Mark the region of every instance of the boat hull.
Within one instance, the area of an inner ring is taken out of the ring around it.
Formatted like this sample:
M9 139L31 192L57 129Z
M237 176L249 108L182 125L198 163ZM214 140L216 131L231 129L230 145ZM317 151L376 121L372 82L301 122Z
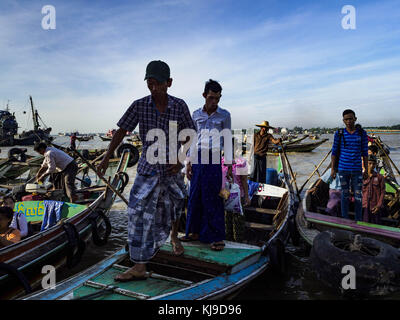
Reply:
M49 264L58 267L65 265L68 242L68 237L64 229L62 224L57 224L49 229L32 236L10 246L0 249L0 262L5 264L10 267L21 272L29 283L32 289L36 289L40 284L42 276L41 271L42 267ZM75 227L83 241L87 241L91 233L91 224L90 217L93 212L100 210L104 213L107 214L115 198L115 196L110 189L106 189L83 211L64 221L65 223L69 223ZM5 272L0 271L0 299L12 299L25 294L24 288L21 284L20 280L12 278ZM117 171L125 171L129 160L129 153L124 153L119 164ZM118 189L121 183L120 177L115 176L111 184ZM97 225L102 222L97 216L96 221Z

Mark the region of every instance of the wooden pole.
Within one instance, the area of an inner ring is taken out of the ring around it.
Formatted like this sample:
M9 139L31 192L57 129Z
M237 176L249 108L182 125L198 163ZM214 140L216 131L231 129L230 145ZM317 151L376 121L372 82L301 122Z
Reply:
M394 167L397 171L400 176L400 171L389 156L386 152L378 139L376 139L376 141L378 145L385 155L389 160Z
M83 162L98 175L101 180L116 194L128 205L129 203L124 196L111 185L98 171L94 166L77 151L75 149L71 150L79 157L80 157Z
M321 161L316 168L304 183L301 187L299 192L301 192L306 184L307 184L312 177L319 168L330 154L332 150L331 149Z
M290 172L291 175L293 179L293 183L294 182L297 194L297 195L300 201L300 195L299 190L297 184L296 178L291 167L290 163L288 159L285 151L281 141L280 144L280 145L282 149L282 152L284 156L286 162L287 162Z
M101 155L97 157L93 160L90 161L91 164L93 164L97 161L104 157L107 152L106 150L105 152L101 154ZM81 168L83 167L79 168L78 173L79 173L85 169L86 168Z

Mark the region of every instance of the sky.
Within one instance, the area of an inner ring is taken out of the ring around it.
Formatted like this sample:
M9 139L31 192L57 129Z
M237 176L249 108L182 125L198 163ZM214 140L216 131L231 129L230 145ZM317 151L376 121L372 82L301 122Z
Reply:
M396 0L379 1L359 0L332 0L310 1L278 0L176 0L110 1L106 0L86 1L22 1L0 0L0 110L8 103L22 130L31 128L29 94L33 97L34 104L45 124L53 128L53 132L104 132L113 128L132 102L149 94L144 77L146 65L153 60L163 60L170 66L173 83L168 93L185 100L191 112L204 105L202 94L205 82L210 78L219 81L223 88L220 106L231 112L232 128L249 128L265 120L275 127L342 127L342 110L350 108L355 111L359 122L364 126L392 125L400 123L400 2ZM41 10L45 5L52 5L56 12L56 29L42 29L42 21L48 15ZM352 5L355 10L355 29L344 29L341 22L348 14L341 12L344 5Z

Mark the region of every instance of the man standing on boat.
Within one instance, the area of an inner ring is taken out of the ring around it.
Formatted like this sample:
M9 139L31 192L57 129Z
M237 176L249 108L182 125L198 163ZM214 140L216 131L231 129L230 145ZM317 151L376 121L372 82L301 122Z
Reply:
M205 99L205 105L194 111L193 118L197 127L197 135L198 141L196 146L192 145L190 152L190 159L187 165L186 171L187 177L190 181L190 194L188 204L186 230L186 236L180 239L183 241L191 241L198 240L204 243L211 243L211 249L219 251L224 249L225 230L224 211L224 204L223 200L219 195L222 183L221 151L226 147L224 151L225 162L228 167L228 174L233 181L232 168L232 146L231 117L229 112L218 105L221 96L222 88L218 82L210 79L205 85L203 96ZM226 136L222 137L225 132Z
M75 132L71 135L70 140L70 148L73 150L77 149L76 148L76 143L77 137Z
M142 154L138 164L136 177L130 193L128 209L128 238L130 258L136 265L115 277L115 281L126 281L142 279L146 279L146 263L151 260L165 242L171 231L171 244L175 255L182 255L184 249L177 236L179 217L184 208L185 188L183 177L180 171L184 166L176 160L181 143L175 141L177 148L172 151L169 134L172 127L178 134L184 129L190 129L195 130L195 126L186 103L181 99L168 95L167 90L172 84L169 66L160 60L151 62L147 65L145 79L151 94L133 102L117 124L119 128L114 134L104 158L98 167L100 174L104 174L110 158L127 133L133 131L139 123L139 135L143 143ZM165 145L159 135L155 143L152 133L156 130L166 138ZM158 145L158 149L152 153L153 145ZM153 141L147 140L151 135ZM166 161L157 161L161 159Z
M269 143L278 144L282 142L282 138L276 139L270 134L268 132L269 129L275 129L270 126L268 121L263 121L263 123L256 125L256 126L261 128L259 132L254 134L254 168L250 176L250 180L256 182L262 183L266 184L267 157Z
M45 157L41 167L37 173L36 178L37 182L43 182L46 177L53 173L58 172L62 174L65 191L71 203L75 202L77 199L75 183L75 178L78 171L78 167L74 159L66 153L54 147L48 147L45 142L41 142L34 146L34 150Z
M332 179L336 178L337 173L339 176L342 192L341 197L341 202L342 218L349 218L348 212L349 208L350 185L354 193L355 203L355 221L362 221L362 194L363 176L365 180L368 176L368 141L366 132L361 127L354 125L357 119L353 110L348 109L343 112L343 121L346 127L337 131L334 136L331 160L332 160L331 175Z

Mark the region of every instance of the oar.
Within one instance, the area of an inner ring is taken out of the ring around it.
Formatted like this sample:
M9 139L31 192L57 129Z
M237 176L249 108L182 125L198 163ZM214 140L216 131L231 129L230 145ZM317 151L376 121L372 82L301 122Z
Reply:
M92 169L103 182L116 194L128 205L129 203L123 195L118 191L100 174L96 168L75 149L71 149L74 153L76 155L91 169ZM50 144L54 145L56 148L56 145L52 143Z
M107 152L106 150L105 152L101 154L101 155L97 157L93 160L89 161L92 163L90 164L93 164L97 161L101 159ZM80 169L79 167L78 173L85 169L86 168L81 167Z
M319 168L323 163L329 155L330 154L332 150L330 150L318 165L312 173L304 183L301 187L299 192L301 192L306 184L307 184L312 177Z
M289 161L287 157L286 153L282 144L282 142L280 142L280 145L282 149L282 152L287 163L290 171L290 173L293 179L293 183L294 182L297 194L297 196L299 199L300 201L300 195L297 184L296 178L294 174Z
M376 141L378 145L385 155L389 160L394 167L397 171L400 176L400 171L389 156L386 152L378 139L376 139Z

